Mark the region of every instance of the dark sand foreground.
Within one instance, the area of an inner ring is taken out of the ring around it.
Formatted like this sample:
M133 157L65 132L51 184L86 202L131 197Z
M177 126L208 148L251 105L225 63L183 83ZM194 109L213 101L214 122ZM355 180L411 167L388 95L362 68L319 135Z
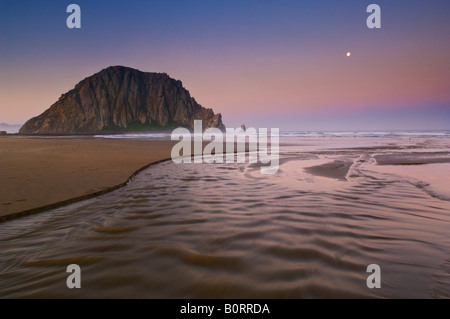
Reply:
M103 191L126 182L131 175L141 168L151 163L170 158L171 147L177 142L157 140L137 140L81 138L33 138L1 137L0 142L0 179L1 183L0 202L0 221L28 210L40 211L42 207L75 198Z

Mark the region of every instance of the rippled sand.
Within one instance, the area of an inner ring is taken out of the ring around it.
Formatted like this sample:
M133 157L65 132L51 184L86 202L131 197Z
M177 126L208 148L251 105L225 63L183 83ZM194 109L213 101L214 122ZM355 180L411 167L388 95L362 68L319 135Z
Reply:
M239 164L185 164L161 163L142 172L125 187L108 194L72 205L0 224L0 248L2 261L0 265L0 297L108 297L131 298L163 297L221 298L388 297L423 297L450 298L450 202L445 194L449 184L450 165L447 161L450 141L443 138L317 138L295 139L284 138L281 142L281 164L279 172L272 176L262 176L257 165ZM82 289L66 289L66 266L72 263L80 264L82 271ZM366 285L366 266L376 263L381 267L381 289L369 289ZM402 159L415 157L416 165L406 165ZM377 163L377 158L391 161Z

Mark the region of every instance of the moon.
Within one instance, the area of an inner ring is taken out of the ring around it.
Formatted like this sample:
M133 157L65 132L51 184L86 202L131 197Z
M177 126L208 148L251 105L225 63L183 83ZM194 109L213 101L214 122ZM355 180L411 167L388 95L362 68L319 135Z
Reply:
M351 52L350 51L346 53L346 56L349 57L351 56Z

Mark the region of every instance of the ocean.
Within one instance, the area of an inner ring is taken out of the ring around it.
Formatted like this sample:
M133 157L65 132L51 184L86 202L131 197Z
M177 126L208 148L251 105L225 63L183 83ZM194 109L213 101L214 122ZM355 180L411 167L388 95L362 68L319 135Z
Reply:
M450 130L408 130L410 131L402 130L397 130L395 131L280 131L279 137L288 137L292 138L301 137L450 137ZM100 138L146 139L171 139L171 132L161 132L159 133L134 133L107 135L95 135L95 137Z

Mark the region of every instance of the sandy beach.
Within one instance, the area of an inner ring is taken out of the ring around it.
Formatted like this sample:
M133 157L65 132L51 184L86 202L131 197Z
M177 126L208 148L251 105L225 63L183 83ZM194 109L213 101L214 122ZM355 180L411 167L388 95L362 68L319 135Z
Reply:
M40 211L42 207L107 190L127 181L130 176L139 169L151 163L170 158L170 151L175 142L164 140L134 140L83 138L36 138L2 137L0 141L0 178L1 182L0 203L0 220L15 216L19 213L31 210Z
M41 207L41 213L3 222L0 234L0 250L2 254L2 298L315 298L449 298L449 252L448 230L450 225L448 183L450 176L449 138L409 137L338 137L280 138L280 168L275 175L262 175L258 165L248 163L176 164L169 160L144 169L123 185L135 171L153 162L170 157L173 141L101 138L43 138L1 137L2 214L7 214ZM89 289L67 289L64 266L77 263L83 270L83 285ZM366 267L375 263L382 268L382 290L368 289ZM108 189L117 185L124 186L107 193L51 209L44 206Z

